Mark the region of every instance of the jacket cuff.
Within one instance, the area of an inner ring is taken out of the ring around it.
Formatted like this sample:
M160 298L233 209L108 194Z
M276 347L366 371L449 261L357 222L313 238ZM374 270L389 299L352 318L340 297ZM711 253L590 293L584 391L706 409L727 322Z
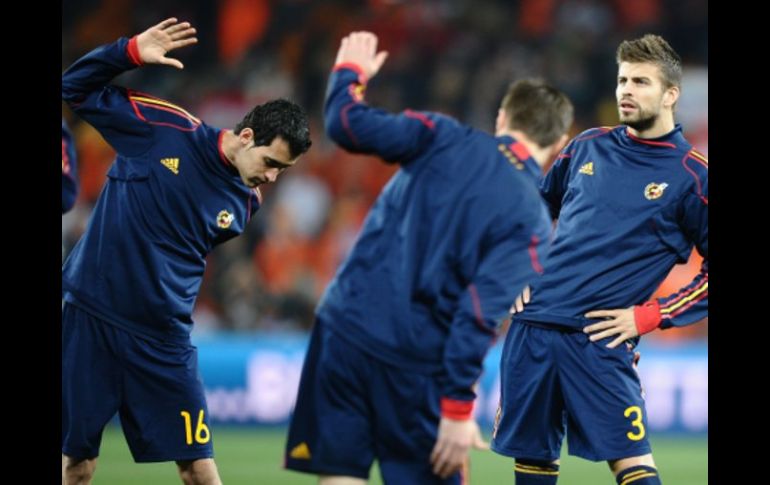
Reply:
M365 85L368 80L362 68L357 64L349 62L345 62L343 63L337 64L332 68L332 72L336 72L342 69L348 69L354 71L358 76L358 83Z
M467 420L471 418L473 409L474 401L463 401L442 397L441 400L441 417L457 420Z
M652 300L634 307L634 315L635 323L638 333L640 336L650 332L655 329L658 328L662 319L659 304L657 300Z
M129 59L134 65L139 66L144 64L141 59L138 49L137 44L137 37L135 34L129 41L127 45L127 55Z

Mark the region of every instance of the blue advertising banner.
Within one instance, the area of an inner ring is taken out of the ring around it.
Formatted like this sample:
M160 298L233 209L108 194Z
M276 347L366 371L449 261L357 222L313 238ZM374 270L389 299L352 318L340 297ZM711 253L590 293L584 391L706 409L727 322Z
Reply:
M197 335L194 340L199 350L199 361L207 396L210 416L214 423L229 424L274 425L287 423L293 409L308 337L306 334L217 334ZM708 352L706 343L658 346L644 342L638 347L642 354L639 370L645 392L649 426L652 431L691 432L706 432L708 428ZM478 391L479 396L475 408L476 416L483 429L490 429L497 409L499 397L499 365L502 345L499 341L488 353Z

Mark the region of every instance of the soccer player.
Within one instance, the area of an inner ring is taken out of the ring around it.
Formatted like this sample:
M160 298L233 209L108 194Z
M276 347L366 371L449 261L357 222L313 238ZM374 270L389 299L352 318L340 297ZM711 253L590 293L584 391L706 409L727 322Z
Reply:
M70 210L74 205L77 195L78 189L76 153L72 135L64 120L62 120L62 214Z
M212 128L177 105L144 93L107 84L118 74L144 64L163 64L183 69L181 61L165 56L169 51L196 43L195 30L189 23L170 18L134 37L100 47L75 62L62 76L62 95L76 113L95 127L118 153L87 228L63 267L64 304L62 314L62 443L64 483L88 483L94 472L103 428L117 411L135 462L176 461L184 483L208 484L221 483L213 458L213 446L203 386L198 373L196 348L190 344L191 314L205 268L205 256L217 245L241 234L261 203L260 184L273 182L310 147L308 121L301 107L282 99L254 107L233 130Z
M616 97L622 126L592 129L580 134L567 145L541 184L541 191L557 224L542 274L531 285L531 302L522 310L520 299L512 310L515 315L504 345L501 367L501 405L492 444L493 451L515 458L516 485L556 484L561 444L566 430L570 454L595 461L607 461L619 484L648 485L661 483L652 457L647 430L647 417L639 378L634 367L634 348L641 335L656 330L691 324L707 317L708 285L708 161L687 142L674 118L682 74L679 56L662 37L647 34L641 38L621 43L617 51L618 71ZM702 270L689 285L669 297L647 301L674 265L686 261L694 245L704 258Z
M381 68L388 53L377 51L377 36L368 32L355 32L343 38L329 82L325 106L325 128L331 138L350 152L376 154L386 162L401 165L368 214L358 240L319 303L284 455L288 469L317 474L324 485L366 483L373 460L377 458L385 484L458 484L470 446L484 447L472 414L475 383L481 374L483 358L507 317L507 305L541 267L540 255L551 233L551 221L536 188L542 166L564 146L573 116L573 106L564 94L538 81L520 81L510 86L498 112L495 136L472 128L440 114L407 110L395 115L369 106L363 101L367 83Z

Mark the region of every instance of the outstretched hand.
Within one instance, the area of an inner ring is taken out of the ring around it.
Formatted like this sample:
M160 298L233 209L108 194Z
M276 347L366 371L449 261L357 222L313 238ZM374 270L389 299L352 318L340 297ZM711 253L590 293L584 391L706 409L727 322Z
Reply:
M383 51L377 52L377 47L378 39L376 35L370 32L361 31L363 32L354 32L343 38L334 64L351 63L358 65L363 71L368 80L375 76L384 63L388 55L388 51Z
M177 18L168 18L138 35L136 40L138 52L142 62L146 64L163 64L172 66L181 69L185 68L179 60L165 56L169 51L197 43L197 39L194 35L196 31L189 22L178 23Z

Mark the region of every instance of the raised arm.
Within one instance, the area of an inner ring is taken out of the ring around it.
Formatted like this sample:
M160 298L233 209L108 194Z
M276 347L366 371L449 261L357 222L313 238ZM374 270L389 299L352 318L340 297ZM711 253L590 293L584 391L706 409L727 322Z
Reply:
M113 43L99 47L78 60L62 74L62 97L76 113L95 127L118 152L129 156L136 155L144 150L152 129L137 113L129 98L129 90L108 84L113 78L126 71L144 64L164 64L183 69L182 62L165 56L169 51L198 42L194 36L195 30L188 22L178 23L177 19L171 17L130 39L122 38Z
M363 101L367 83L379 70L387 57L387 52L377 52L377 36L368 32L354 32L343 39L331 75L327 92L324 112L326 132L330 138L348 151L378 155L386 161L404 163L413 159L423 152L434 140L436 127L431 115L408 110L396 115L369 106Z

